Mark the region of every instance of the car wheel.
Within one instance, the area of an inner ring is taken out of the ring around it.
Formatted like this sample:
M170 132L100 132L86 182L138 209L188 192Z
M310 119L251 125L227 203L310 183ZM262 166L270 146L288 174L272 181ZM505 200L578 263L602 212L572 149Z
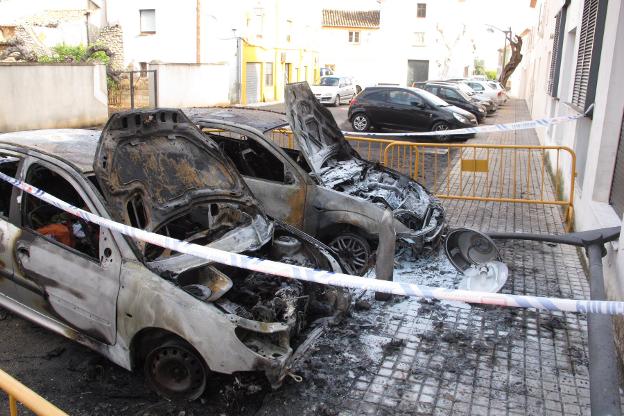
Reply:
M434 131L444 131L449 130L449 126L446 122L442 121L438 121L440 122L437 122L433 125L431 130ZM447 135L436 135L438 136L434 136L439 140L437 141L445 142L449 140L451 136Z
M371 253L370 245L366 239L357 234L349 232L345 232L334 238L329 244L330 247L335 250L341 259L347 273L354 275L361 275L368 269Z
M341 102L339 94L337 94L334 100L333 106L334 105L336 107L340 106Z
M205 389L208 370L204 364L202 359L188 343L175 339L171 339L152 349L147 355L144 362L144 371L147 382L152 389L161 396L167 399L181 401L197 399Z
M367 115L363 114L364 113L360 113L353 116L352 123L352 125L355 131L362 132L369 130L371 126L370 120Z

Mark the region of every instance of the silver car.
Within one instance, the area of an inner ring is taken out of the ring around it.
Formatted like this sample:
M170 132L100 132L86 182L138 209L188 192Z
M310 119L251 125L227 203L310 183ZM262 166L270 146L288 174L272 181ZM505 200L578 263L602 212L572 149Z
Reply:
M386 209L392 211L398 244L410 249L416 256L436 248L447 228L444 211L439 201L417 182L398 172L361 158L345 139L329 111L316 100L306 83L287 84L286 91L287 114L259 110L226 108L201 109L186 110L191 118L210 138L218 143L224 153L231 158L254 194L263 204L268 214L304 231L326 243L342 257L345 270L352 274L363 274L371 264L373 250L377 244L381 218ZM295 138L290 145L279 142L288 137L279 131L289 124Z
M196 399L203 391L210 372L264 371L274 388L280 385L293 359L292 340L303 340L309 323L323 317L332 320L340 317L349 307L349 293L338 288L309 284L218 264L134 240L71 215L2 181L0 199L0 306L53 331L96 350L123 368L143 370L149 386L168 399ZM216 144L205 137L179 110L150 110L113 114L101 135L91 130L45 130L0 134L0 170L76 206L124 224L222 250L333 271L342 271L330 249L299 231L269 219L260 208L231 161L222 156Z

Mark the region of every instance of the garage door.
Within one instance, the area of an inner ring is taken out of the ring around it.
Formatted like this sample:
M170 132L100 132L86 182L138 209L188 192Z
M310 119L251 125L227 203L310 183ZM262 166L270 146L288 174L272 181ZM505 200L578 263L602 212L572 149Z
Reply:
M246 63L246 103L249 104L259 102L260 98L260 85L261 63Z

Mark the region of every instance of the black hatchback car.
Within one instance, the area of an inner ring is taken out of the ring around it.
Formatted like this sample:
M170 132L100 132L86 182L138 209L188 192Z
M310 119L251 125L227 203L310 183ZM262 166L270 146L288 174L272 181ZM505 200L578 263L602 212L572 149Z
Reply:
M427 83L421 88L439 97L450 104L454 105L471 113L476 117L479 123L483 121L487 115L487 111L484 106L475 101L458 87L452 84L434 83Z
M348 118L355 130L361 132L369 130L373 127L419 131L439 131L477 126L477 119L473 114L450 104L425 90L414 88L394 87L370 87L365 89L351 101L348 113ZM446 140L451 136L435 136L441 140Z

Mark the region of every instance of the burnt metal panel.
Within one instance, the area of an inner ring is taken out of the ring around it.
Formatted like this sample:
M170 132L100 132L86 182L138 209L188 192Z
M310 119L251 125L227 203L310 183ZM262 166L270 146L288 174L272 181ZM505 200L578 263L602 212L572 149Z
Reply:
M94 163L94 169L103 194L107 201L111 215L115 220L151 231L173 215L199 199L212 196L243 197L252 198L242 179L230 161L222 156L216 144L208 138L179 110L161 109L157 110L136 110L113 115L103 130Z

